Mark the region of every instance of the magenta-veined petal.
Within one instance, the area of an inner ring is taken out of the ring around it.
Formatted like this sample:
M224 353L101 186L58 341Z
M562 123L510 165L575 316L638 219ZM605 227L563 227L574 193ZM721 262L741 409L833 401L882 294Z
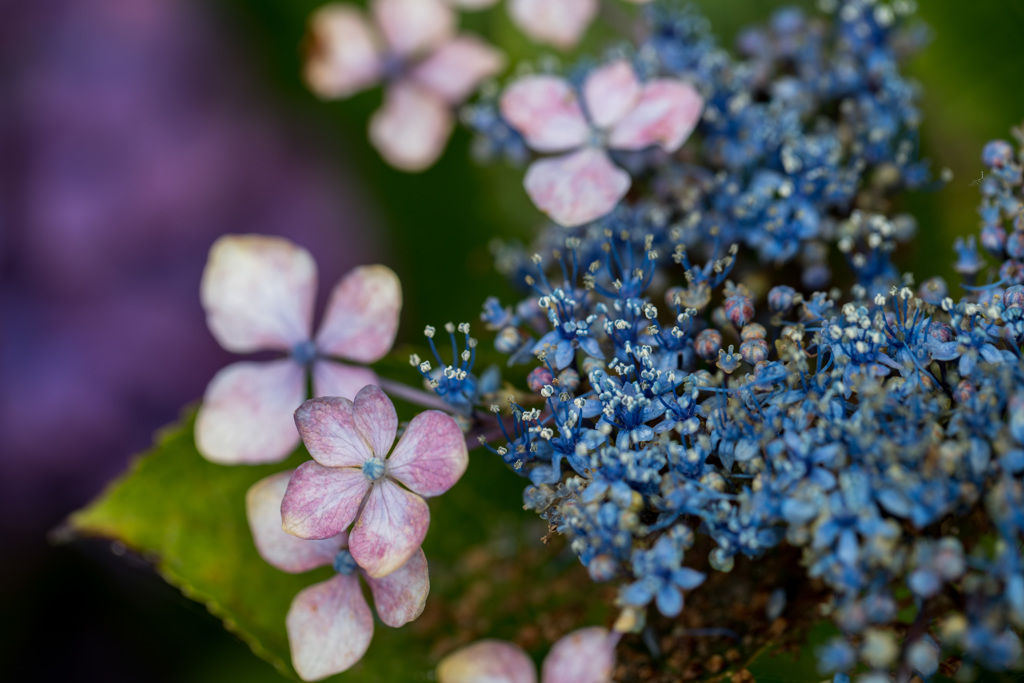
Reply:
M415 492L427 497L440 495L453 486L464 473L468 465L468 454L464 435L454 419L441 411L432 410L423 412L413 418L387 463L387 473Z
M281 506L282 526L286 532L304 539L324 539L336 536L345 531L355 518L367 491L371 484L360 469L347 467L325 467L314 461L307 461L298 467L289 481Z
M656 144L670 152L678 150L690 135L700 120L704 104L703 99L694 87L681 81L666 79L659 79L647 83L635 108L610 131L608 144L612 149L639 150Z
M387 457L396 436L398 424L398 417L392 402L379 387L370 385L360 390L354 401L354 417L356 427L365 441L369 443L374 454L382 459Z
M315 339L318 352L364 363L374 363L388 353L395 339L402 302L401 285L396 273L382 264L356 267L337 283L331 293L323 319Z
M283 238L254 235L228 235L217 240L211 248L201 283L201 298L210 330L221 346L230 351L244 353L268 349L291 351L295 344L308 340L310 336L317 281L316 266L308 251Z
M599 128L609 128L619 121L636 106L641 94L641 85L632 66L625 60L619 59L597 68L588 75L583 85L583 95L591 121Z
M281 504L293 470L289 470L266 477L250 487L246 495L247 518L257 551L264 560L279 570L291 573L302 573L318 567L332 564L335 556L347 539L345 534L322 540L304 540L282 531Z
M535 41L550 44L560 49L568 49L574 47L579 41L596 15L598 7L598 0L509 0L508 9L510 16L523 33Z
M542 665L541 683L611 683L615 659L615 647L617 640L606 629L598 627L590 627L571 632L555 643Z
M452 105L457 105L466 99L483 79L495 75L503 68L504 58L501 52L475 36L461 35L445 43L412 70L411 77L417 84L439 95Z
M294 413L294 423L309 453L317 462L326 467L359 467L373 456L371 445L362 435L355 421L353 401L342 397L320 397L305 401Z
M366 504L350 534L349 549L357 564L364 569L369 576L376 578L386 576L405 564L422 543L429 525L429 510L423 498L402 488L386 477L374 484Z
M568 227L577 226L597 219L611 212L628 191L631 183L630 175L613 164L603 149L588 147L578 151L558 157L537 160L530 166L524 179L524 187L536 206L558 224Z
M440 45L454 34L456 22L456 14L443 0L372 0L371 9L391 52L401 57L424 54Z
M374 600L375 609L382 622L389 626L397 628L418 618L425 606L430 587L427 561L422 549L418 549L405 564L386 576L379 578L367 578Z
M344 98L373 85L381 79L382 65L380 42L363 13L357 7L347 4L333 3L321 7L311 16L309 34L310 47L305 66L305 78L311 89L321 98Z
M522 649L512 643L496 640L482 640L460 649L446 656L439 664L437 670L437 683L536 683L536 672L532 660Z
M380 381L376 374L371 369L321 359L313 363L313 390L316 397L343 397L352 400L363 387L372 384L376 384Z
M372 115L369 126L369 134L371 142L389 164L401 170L412 172L422 171L432 165L442 153L453 128L454 120L450 107L440 96L409 82L400 82L391 85L386 91L383 106Z
M562 78L544 75L534 75L519 79L503 91L500 100L500 108L502 115L511 126L523 136L526 142L532 149L542 152L558 152L573 149L584 144L589 134L590 128L571 85Z
M286 618L286 625L294 669L304 681L316 681L348 669L361 659L371 643L374 628L373 617L364 597L356 574L348 575L339 574L326 581L312 585L299 593L292 602Z
M197 450L208 460L222 464L261 464L281 461L293 451L300 441L291 416L306 396L305 369L288 358L266 362L237 362L222 369L213 378L207 388L196 418L195 437Z

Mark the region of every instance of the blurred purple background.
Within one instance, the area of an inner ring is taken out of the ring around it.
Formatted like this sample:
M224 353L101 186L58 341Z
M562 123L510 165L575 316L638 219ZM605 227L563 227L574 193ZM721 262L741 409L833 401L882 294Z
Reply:
M317 149L315 130L297 130L296 118L278 110L232 47L231 37L201 3L182 0L0 0L0 444L0 535L5 559L0 570L0 609L6 626L0 653L26 655L25 646L72 653L80 648L98 669L83 679L82 659L74 662L77 680L159 680L155 671L131 673L131 657L94 651L95 643L84 645L69 615L86 586L52 586L69 551L49 548L44 535L124 468L131 455L147 447L155 429L176 419L182 406L199 398L212 374L230 360L208 333L198 298L199 279L209 246L220 234L250 232L285 235L314 251L325 289L352 265L380 256L370 237L378 220L337 158ZM34 663L30 680L61 679L66 671L58 661ZM9 657L3 657L3 673L10 674Z

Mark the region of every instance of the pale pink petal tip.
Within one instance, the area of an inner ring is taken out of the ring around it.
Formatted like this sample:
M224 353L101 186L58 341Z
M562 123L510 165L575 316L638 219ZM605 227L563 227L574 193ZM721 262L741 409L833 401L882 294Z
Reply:
M681 81L664 79L648 82L644 87L638 103L610 132L608 143L612 149L638 150L657 144L670 153L678 150L690 135L700 120L704 105L703 99L694 87Z
M412 56L421 56L444 43L455 31L456 15L452 8L442 0L372 0L371 9L390 50L397 55L405 57Z
M590 128L571 85L563 79L552 76L539 75L525 77L516 81L503 92L500 99L501 114L511 126L522 135L529 146L538 152L556 152L569 150L580 146L586 142Z
M305 401L294 413L294 423L310 455L319 463L327 467L361 467L364 462L373 457L373 452L362 436L356 423L354 405L352 401L342 397L320 397Z
M387 89L383 106L371 116L369 134L371 142L389 164L402 171L415 172L424 170L434 164L443 151L454 125L454 117L447 102L438 95L422 87L406 83L396 83Z
M558 224L568 227L572 227L593 221L611 212L628 191L631 184L630 175L614 165L603 150L589 147L570 154L536 161L530 166L524 179L524 187L536 206Z
M468 468L468 453L464 435L458 425L452 417L440 411L426 411L413 418L388 461L388 473L416 493L428 497L440 495L453 486Z
M217 240L211 248L201 283L201 299L212 334L225 349L239 353L271 349L291 351L295 344L309 340L317 278L315 262L307 251L283 238L254 235L228 235Z
M322 353L361 363L372 363L382 358L391 348L397 331L402 303L401 285L398 276L383 264L356 267L336 284L330 295L322 323L316 337L316 348Z
M422 544L429 525L429 510L423 498L402 488L385 477L374 485L366 504L350 534L349 549L357 564L364 569L369 576L376 578L386 576L404 565Z
M626 60L615 60L592 71L583 83L583 94L592 123L599 128L608 128L618 122L636 106L641 94L641 85L632 66Z
M598 8L598 0L509 0L508 11L514 23L529 37L534 41L550 44L560 49L568 49L574 47L579 41L596 15Z
M542 683L611 683L615 659L615 648L618 638L610 635L607 629L599 627L591 627L578 630L568 634L555 643L542 665Z
M315 584L301 591L293 601L286 618L286 625L294 669L304 681L316 681L347 670L360 660L367 650L373 635L373 618L362 592L356 575L339 575L324 582Z
M312 91L322 98L343 98L373 85L381 78L382 62L379 41L362 12L356 7L345 4L328 4L315 11L310 20L308 55L305 66L305 78Z
M397 628L418 618L424 609L430 586L427 561L422 550L417 550L404 565L388 575L381 578L367 578L374 600L375 609L382 622L391 627Z
M392 402L379 387L371 385L360 390L356 396L353 408L355 423L360 435L370 446L375 456L382 459L387 457L395 438L398 425L398 417Z
M339 535L353 522L370 485L369 481L359 468L339 467L324 467L313 460L300 465L291 478L281 505L282 527L287 533L306 539L324 539Z
M218 464L262 464L282 461L296 448L300 440L291 415L305 397L305 370L289 359L267 362L238 362L224 368L215 375L208 386L196 417L195 436L197 450L207 459Z
M523 650L511 643L495 640L483 640L460 649L443 658L437 668L437 683L536 683L536 674L533 662Z
M482 80L498 73L503 67L505 62L503 54L482 40L473 36L461 35L443 45L420 64L413 69L411 77L417 84L445 99L451 105L458 105L467 98Z
M293 470L289 470L266 477L249 488L246 497L247 518L256 548L262 558L277 569L291 573L299 573L330 564L346 539L344 535L324 540L303 540L284 532L282 528L281 503Z

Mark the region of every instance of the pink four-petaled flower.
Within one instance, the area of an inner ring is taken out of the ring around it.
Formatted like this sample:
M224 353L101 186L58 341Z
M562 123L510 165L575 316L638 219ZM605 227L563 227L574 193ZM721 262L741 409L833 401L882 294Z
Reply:
M400 281L389 268L379 265L357 267L334 287L317 334L311 334L317 282L316 266L308 251L282 238L253 235L231 235L220 238L212 247L201 284L201 296L209 328L222 347L237 354L268 350L290 354L283 359L260 362L240 361L220 370L209 384L197 416L195 434L197 449L209 460L224 464L251 464L281 461L298 445L299 437L294 428L293 412L307 396L307 373L312 372L314 394L353 397L361 387L378 382L376 374L369 369L335 362L331 356L366 364L380 359L390 350L397 330L401 299Z
M541 683L611 683L618 635L599 627L590 627L571 632L556 642L542 663ZM535 666L529 656L520 648L511 643L497 640L483 640L455 651L440 662L437 671L438 683L537 683Z
M306 79L313 91L324 98L343 98L383 81L388 83L383 105L371 118L369 130L371 141L389 163L402 170L417 171L430 166L442 152L454 124L453 107L465 100L481 80L498 72L504 63L501 54L478 38L470 35L455 35L456 13L442 0L371 0L370 9L375 25L367 21L359 7L345 4L328 4L318 10L311 19L311 53L306 65Z
M314 460L299 466L291 480L281 507L284 531L305 539L332 538L353 524L348 547L357 563L372 577L382 577L402 566L421 545L429 524L429 509L423 498L443 494L462 476L469 462L464 436L453 418L440 411L423 411L412 420L389 458L399 422L393 404L377 386L366 386L356 396L354 402L344 398L320 398L307 401L295 412L295 422L304 442Z
M338 573L333 577L302 590L293 600L286 618L286 625L294 667L303 680L317 680L348 669L364 655L371 641L374 629L373 618L359 583L358 575L363 574L374 598L377 614L385 625L397 628L415 619L422 613L429 590L429 577L426 559L421 550L415 552L405 564L384 578L373 578L361 571L347 550L347 537L344 533L326 540L303 540L282 531L281 503L292 472L287 471L265 478L250 488L246 497L247 516L257 551L270 565L289 573L303 573L322 566L333 565Z
M674 79L655 79L641 84L631 64L623 60L616 60L594 70L583 83L581 104L572 85L564 79L546 75L527 76L510 85L501 96L500 107L504 117L534 151L565 154L535 161L528 170L524 180L526 191L537 206L559 224L570 227L589 222L609 213L630 189L630 175L612 163L607 150L634 151L657 145L669 153L678 150L693 131L702 114L703 98L690 84Z

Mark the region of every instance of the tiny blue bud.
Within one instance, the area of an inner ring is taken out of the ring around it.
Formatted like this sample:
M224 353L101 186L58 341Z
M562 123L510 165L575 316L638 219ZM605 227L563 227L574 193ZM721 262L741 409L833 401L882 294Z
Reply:
M364 462L362 466L362 471L365 477L372 482L378 481L384 476L385 470L385 463L380 457L373 457Z
M341 549L336 555L333 562L333 568L337 573L348 576L354 573L358 566L350 552L346 549Z

